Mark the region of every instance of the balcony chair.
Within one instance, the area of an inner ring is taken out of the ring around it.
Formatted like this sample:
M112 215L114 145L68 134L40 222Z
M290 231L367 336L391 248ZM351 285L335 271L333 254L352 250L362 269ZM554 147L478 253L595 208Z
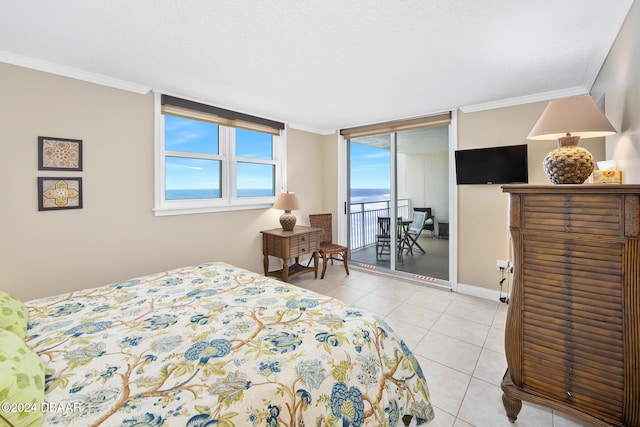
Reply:
M383 260L382 257L391 255L391 217L378 217L378 232L376 235L376 262ZM402 263L403 238L402 233L402 217L398 218L397 231L397 238L398 260Z
M424 228L426 219L427 212L423 211L414 211L413 221L412 221L407 230L406 235L408 243L407 252L413 255L413 249L415 245L421 251L426 254L426 251L419 245L418 240Z
M346 274L349 275L348 262L348 247L332 243L332 213L325 213L323 214L310 214L309 217L311 227L323 229L319 234L320 238L320 243L319 256L322 257L323 265L321 279L324 279L326 271L328 260L331 260L332 266L334 259L343 262Z
M432 208L428 207L424 208L413 208L414 212L418 211L422 211L426 213L426 217L424 227L422 227L426 230L431 231L433 237L434 235L435 237L435 219L432 210Z

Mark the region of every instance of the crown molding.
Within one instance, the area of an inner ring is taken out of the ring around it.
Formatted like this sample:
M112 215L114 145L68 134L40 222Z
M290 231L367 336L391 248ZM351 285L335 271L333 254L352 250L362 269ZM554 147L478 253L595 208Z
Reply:
M554 91L544 92L536 94L488 102L464 106L459 108L463 113L467 113L491 110L500 108L516 106L532 103L573 96L589 94L589 89L584 87L575 87Z
M56 64L23 56L0 50L0 62L6 63L49 73L101 85L139 94L146 94L152 91L150 87L113 78L106 76Z

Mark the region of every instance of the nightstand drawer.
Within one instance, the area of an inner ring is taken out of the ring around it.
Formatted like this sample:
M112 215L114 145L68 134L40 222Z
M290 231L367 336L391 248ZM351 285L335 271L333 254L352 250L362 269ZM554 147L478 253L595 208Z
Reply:
M297 236L290 239L289 258L293 257L302 256L307 254L312 253L317 250L317 233L311 233L303 235Z

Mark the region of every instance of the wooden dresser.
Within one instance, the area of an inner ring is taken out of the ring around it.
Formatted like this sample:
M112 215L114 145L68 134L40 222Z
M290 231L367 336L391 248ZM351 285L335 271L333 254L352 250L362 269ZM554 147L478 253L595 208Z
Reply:
M514 253L514 276L506 324L505 345L508 368L502 381L503 401L509 419L514 422L524 400L554 409L598 426L640 426L640 185L508 185L501 187L510 197L509 223Z
M285 231L281 228L260 231L263 235L263 257L264 271L266 276L274 276L286 282L291 278L307 272L314 272L317 279L318 261L318 253L320 246L320 235L321 229L303 226L295 226L292 231ZM269 256L273 256L281 259L283 264L282 270L269 271ZM299 264L300 257L310 255L314 261L314 267L307 267ZM295 262L289 266L289 260L293 258Z

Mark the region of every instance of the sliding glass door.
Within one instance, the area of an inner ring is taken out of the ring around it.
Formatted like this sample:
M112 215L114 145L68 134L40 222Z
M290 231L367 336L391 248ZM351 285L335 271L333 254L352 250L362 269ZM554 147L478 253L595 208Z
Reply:
M384 134L353 139L349 141L349 228L351 260L359 264L379 266L385 269L390 269L393 262L391 254L394 250L394 243L390 237L391 228L390 221L392 215L392 169L391 142L392 134ZM381 223L386 218L389 222L383 231Z
M349 241L351 261L365 267L411 275L430 280L449 281L449 125L442 125L420 129L352 138L348 140L349 154L349 211Z

